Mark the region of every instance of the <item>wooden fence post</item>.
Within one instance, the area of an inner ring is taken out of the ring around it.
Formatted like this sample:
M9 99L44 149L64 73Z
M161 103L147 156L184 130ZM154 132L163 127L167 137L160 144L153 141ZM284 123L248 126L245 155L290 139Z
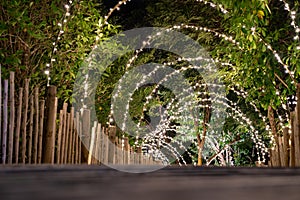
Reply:
M22 106L23 92L23 88L20 88L19 91L18 109L17 118L16 130L15 141L15 163L18 164L19 160L19 148L20 132L22 116Z
M137 164L141 164L142 162L142 149L139 145L139 147L137 147Z
M108 142L109 144L108 133L107 128L104 127L103 126L101 135L102 139L102 146L101 144L102 148L101 146L102 150L101 155L100 162L107 164L108 162Z
M45 104L45 100L41 100L40 105L40 118L39 116L40 120L39 128L38 143L38 163L41 164L42 160L42 155L43 143L43 139L44 123L44 112Z
M295 149L294 136L295 128L294 130L295 122L295 112L291 112L290 114L291 128L291 134L290 138L291 142L290 151L290 167L295 167Z
M81 147L80 132L80 116L79 112L76 112L76 122L75 120L76 124L76 143L75 141L76 146L75 153L76 151L75 158L75 163L77 164L81 163L79 162L80 160L81 150L80 145Z
M74 121L74 108L72 107L70 111L70 118L69 133L69 140L68 155L68 161L66 162L71 163L72 163L72 155L73 139L73 133L74 129L73 131Z
M90 110L86 109L83 110L82 123L82 138L81 149L82 151L81 160L82 158L81 162L83 163L87 163L88 161L88 156L89 152L88 151L90 139Z
M98 153L102 151L101 148L101 130L102 128L100 123L98 123L96 134L95 150L95 156L94 156L96 164L99 164L100 159L99 157L100 153Z
M3 122L2 143L2 164L5 164L6 162L6 154L7 136L8 114L8 80L4 80L4 90L3 112Z
M45 163L49 163L53 164L54 162L54 157L55 139L56 115L57 106L56 108L57 101L56 96L56 87L54 86L49 86L48 89L47 93L46 108L46 118L45 129L43 139L43 155L42 162Z
M108 162L109 164L113 164L114 163L115 155L115 144L116 132L116 128L115 126L111 126L110 128L109 126L109 138L108 147L109 145L108 152Z
M62 141L62 137L63 121L64 114L63 112L65 111L61 110L60 109L59 120L59 125L57 139L57 143L56 158L56 163L59 164L61 163L61 151Z
M72 133L72 139L71 154L71 163L74 164L75 156L75 148L76 134L75 130L76 130L75 124L76 126L75 122L75 118L74 107L71 108L72 122L72 130L71 135Z
M33 163L36 164L37 164L38 148L38 143L39 127L39 96L39 89L37 86L34 91L34 98L35 114L35 126L34 133L34 137L33 154L34 152L33 159Z
M28 145L28 163L31 164L32 158L32 148L33 132L33 125L34 109L34 104L33 95L31 95L30 98L30 109L29 126L29 136L28 140L29 138Z
M130 152L129 139L130 138L126 137L124 139L124 164L131 164L129 163L130 161Z
M66 142L67 126L67 109L68 105L69 104L65 103L63 105L63 117L62 126L63 124L62 129L62 134L61 139L62 137L61 145L61 149L60 162L61 164L65 164L65 149L67 148L66 146Z
M284 148L283 139L284 141L283 137L279 136L278 138L279 144L279 151L280 159L281 167L284 167L285 165L285 159Z
M109 137L109 129L107 128L105 128L104 133L104 147L103 149L104 153L103 160L105 164L108 164L109 150L109 142L110 144Z
M295 130L294 134L295 140L295 165L296 167L300 167L300 120L299 122L300 118L300 83L298 83L297 86L297 94L296 92L297 100L296 112L295 125Z
M65 135L66 133L65 138L65 144L64 159L64 164L68 163L68 156L69 140L69 131L71 115L70 113L65 113L67 114L66 123L66 127L65 131L66 129Z
M27 122L28 104L29 88L29 84L30 80L28 79L26 79L25 82L24 99L24 109L23 113L22 130L22 163L25 164L26 160L26 146L27 140L26 136L27 128Z
M13 158L13 145L15 121L15 99L14 101L15 93L14 76L14 72L10 72L10 95L9 99L10 111L9 130L9 134L8 151L8 164L12 164Z
M2 132L3 134L2 129L2 74L1 69L2 67L0 63L0 145L1 147L2 145ZM0 147L0 158L2 158L2 148Z
M91 138L89 147L88 162L89 165L92 164L92 160L94 153L93 154L94 150L95 138L97 127L97 122L95 121L93 126L92 129L91 134Z
M284 159L284 167L289 167L289 155L288 151L289 143L289 138L288 129L287 127L283 129L283 143Z

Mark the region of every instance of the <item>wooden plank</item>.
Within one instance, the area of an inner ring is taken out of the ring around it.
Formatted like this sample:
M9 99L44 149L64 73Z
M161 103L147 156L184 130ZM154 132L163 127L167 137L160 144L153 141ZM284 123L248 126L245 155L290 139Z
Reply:
M101 163L99 162L100 160L99 158L101 146L101 130L102 128L100 123L98 123L97 128L96 135L95 150L95 157L94 155L96 163L97 164Z
M79 148L78 153L79 151L78 158L78 163L81 164L82 160L82 122L79 118L79 135L78 150Z
M2 130L2 72L1 70L2 66L0 62L0 147L1 145L0 150L0 158L2 158L2 134L3 133ZM1 162L2 160L2 159L0 160Z
M8 80L4 80L4 86L3 103L3 124L2 129L3 127L2 138L2 164L5 164L6 162L6 158L7 140L8 116Z
M79 164L79 155L81 152L79 150L80 139L79 136L80 133L79 128L80 115L79 112L76 112L76 114L75 127L76 127L75 134L76 132L75 137L75 164Z
M284 160L284 167L289 167L289 155L288 151L289 147L289 137L288 130L289 130L287 127L283 129L283 144Z
M102 126L100 132L100 137L99 141L100 139L98 146L99 144L99 157L98 155L99 164L102 164L103 162L104 154L103 150L104 152L104 142L105 128L106 127Z
M35 114L35 118L34 133L33 150L33 163L36 164L37 164L38 150L38 144L39 126L39 115L40 117L39 108L39 89L37 86L34 91L34 98Z
M39 127L38 142L38 159L37 161L40 165L42 162L42 157L43 141L42 143L43 139L44 123L44 112L45 104L45 100L41 100L40 102L39 121L40 119L39 123Z
M53 142L52 151L52 159L51 163L54 164L55 154L55 146L56 140L55 142L57 133L56 131L56 127L57 123L56 125L57 115L58 103L58 99L59 98L55 97L54 108L54 118L52 127L53 127L52 131L54 135L52 139L53 139L52 144Z
M31 95L30 98L30 109L29 126L28 143L28 163L31 164L32 158L32 150L33 134L33 124L34 108L34 104L33 95Z
M103 126L101 130L100 138L101 136L100 143L101 141L100 153L99 158L100 164L104 164L105 163L104 160L106 151L105 146L106 148L106 137L107 137L105 133L106 132L106 128Z
M74 107L71 107L71 133L70 131L71 135L71 140L70 138L71 146L70 161L70 163L74 164L75 148L75 130L74 115Z
M285 158L283 144L283 137L278 137L279 143L279 149L280 161L281 167L284 167L285 165Z
M273 148L272 150L271 148L272 162L272 167L278 167L277 156L276 157L277 154L275 148Z
M103 151L104 149L103 159L103 163L107 165L108 164L109 150L109 142L110 144L109 138L109 134L108 136L109 132L107 127L104 132L104 146Z
M130 159L130 152L129 139L130 138L126 137L124 139L124 151L125 155L124 160L124 164L131 164L129 163Z
M91 135L91 139L89 147L88 163L88 165L92 164L92 160L94 147L95 141L95 135L97 127L97 122L95 121L93 126L92 129Z
M81 157L81 162L83 163L87 163L88 161L88 157L89 151L88 153L90 138L90 110L86 109L83 110L82 121L82 143L81 148L82 152Z
M20 136L21 123L22 117L22 106L23 92L23 88L20 88L19 91L18 109L17 116L16 128L15 139L15 163L18 164L19 160L19 152Z
M66 129L65 144L65 150L64 155L65 153L64 158L64 164L67 164L68 160L68 156L69 142L69 130L71 117L69 116L71 116L70 113L67 113L67 120Z
M25 164L26 162L26 154L27 138L27 119L28 107L29 89L29 84L30 80L28 79L25 80L24 97L24 104L23 117L21 130L22 136L22 163Z
M135 163L135 153L133 147L130 147L130 159L129 164L134 165Z
M108 147L109 145L108 154L108 164L112 164L114 163L115 155L115 145L116 131L116 127L114 126L110 126L109 129L109 140Z
M49 163L53 164L54 162L54 154L55 142L54 144L55 138L55 134L56 114L56 96L57 90L55 86L49 86L47 91L46 110L45 117L46 117L44 133L43 138L43 155L42 162L45 163Z
M13 160L13 148L14 136L15 118L15 91L14 78L15 76L14 72L10 72L10 78L9 83L10 81L10 87L9 104L10 108L9 127L8 153L8 164L12 164Z
M290 114L291 128L292 129L291 132L290 141L291 139L290 152L290 167L295 167L295 147L294 136L295 128L294 130L295 124L295 112L291 112Z
M294 134L295 152L295 167L300 167L300 83L297 83L297 89L296 94L297 98L297 102L295 118L295 130Z
M122 140L121 138L117 138L116 141L118 142L116 146L114 147L116 148L115 152L116 154L115 153L116 160L116 164L121 165L123 165L123 155L122 144Z
M137 148L137 164L141 164L142 162L142 149L139 145Z
M72 152L73 136L73 130L74 114L74 108L71 108L70 115L69 133L69 139L68 144L69 142L68 151L68 157L67 161L68 163L72 163Z
M60 162L61 164L65 164L65 157L66 141L67 125L67 109L68 105L69 104L65 103L63 105L63 113L62 130L62 134L61 149Z
M59 126L57 138L57 143L56 158L56 163L59 164L61 163L61 154L62 138L63 122L64 115L64 111L62 110L60 110L59 119Z

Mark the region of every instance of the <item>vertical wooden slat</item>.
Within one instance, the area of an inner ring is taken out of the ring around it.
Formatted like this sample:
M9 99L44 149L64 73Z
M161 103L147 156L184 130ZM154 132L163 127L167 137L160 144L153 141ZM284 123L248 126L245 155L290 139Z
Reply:
M96 164L99 164L100 159L99 159L101 143L101 130L102 128L100 123L98 123L96 134L95 149L95 157L94 155L96 162Z
M104 125L101 129L100 134L100 145L99 143L100 148L99 152L99 156L98 161L99 159L99 164L103 164L104 158L103 160L104 156L104 154L105 148L104 150L105 144L104 138L105 134L105 129Z
M89 147L88 161L88 165L90 165L92 162L93 153L95 141L95 135L97 127L97 122L95 121L93 126L92 128L91 135L91 139Z
M122 140L123 139L119 138L116 140L118 141L118 145L116 147L117 150L115 151L116 153L116 159L117 157L116 163L120 165L123 165L124 164L123 159L123 151L122 144Z
M46 115L45 113L46 121L44 130L43 141L43 155L42 162L45 163L54 163L54 158L55 138L55 134L56 114L56 87L54 86L49 86L47 91L46 110Z
M114 163L115 153L115 144L116 132L116 128L115 126L111 126L110 128L109 126L109 141L108 145L109 143L108 156L108 162L109 164L113 164Z
M104 128L103 135L103 160L102 162L107 165L108 164L109 148L109 137L108 128Z
M285 165L285 159L284 155L285 157L284 153L283 142L283 137L278 137L279 143L279 151L280 159L281 167L284 167Z
M8 80L4 80L4 86L3 103L3 122L2 143L2 164L5 164L6 162L6 156L7 140L8 116Z
M74 148L75 146L74 147L75 136L74 138L75 134L74 136L75 131L73 130L75 130L74 125L74 107L71 107L71 120L70 135L70 149L69 153L70 153L69 163L75 164L74 163Z
M63 124L62 131L62 140L61 149L60 162L61 164L65 164L65 155L66 141L67 125L67 109L68 105L69 104L65 103L63 105L63 119L62 126Z
M82 155L81 159L82 163L87 163L88 161L88 157L89 151L88 153L90 138L90 110L85 109L83 110L82 121L82 144L81 148L82 152L81 157Z
M59 98L55 97L54 108L54 118L52 127L53 127L52 131L54 135L52 138L53 139L52 144L53 142L52 151L52 159L51 163L54 164L55 154L55 148L56 132L56 127L57 111L58 103L58 99Z
M30 112L29 123L29 127L28 144L28 163L31 164L32 158L32 144L33 136L32 138L33 134L33 124L34 108L34 104L33 95L31 95L30 98Z
M295 130L294 134L295 152L295 165L296 167L300 167L300 83L298 83L297 86L296 97L297 95L297 102L295 118Z
M37 86L34 91L34 97L35 115L35 121L34 130L33 153L33 163L36 164L37 164L38 150L38 144L39 126L39 119L40 115L39 110L39 89Z
M141 164L142 162L142 151L141 147L137 147L137 164Z
M29 89L29 79L26 79L25 81L24 98L24 103L23 118L21 131L22 133L22 163L25 164L26 160L26 149L27 137L26 139L27 133L26 135L27 129L27 119L28 107Z
M133 147L130 147L130 164L134 165L135 163L136 165L135 160L135 153Z
M78 163L81 164L82 160L82 122L83 121L79 120L79 135L78 150L79 148L78 153L79 151L78 156Z
M75 164L76 164L80 163L78 162L79 160L79 155L81 152L79 150L79 143L80 145L79 134L80 134L79 127L80 116L79 112L76 112L76 116L75 125L76 128L75 133L76 131L75 140Z
M291 140L290 153L290 165L291 167L295 167L295 149L294 136L295 128L294 130L295 122L295 112L291 112L290 114L291 122L291 127L292 127L290 139Z
M67 122L66 126L65 145L65 150L64 155L65 153L64 158L64 163L65 165L68 161L68 157L69 141L69 135L70 119L71 119L70 115L71 117L70 113L67 113L67 119L66 123Z
M124 149L125 155L124 160L124 164L129 164L130 158L129 159L130 154L129 139L130 138L126 137L124 139Z
M2 67L0 63L0 145L1 147L2 145L2 132L3 134L2 129L2 70L1 72ZM2 148L0 147L0 158L2 158Z
M289 142L289 138L288 129L287 127L283 129L283 143L284 159L284 167L288 167L289 165L289 157L288 159L289 155L288 152Z
M15 118L15 101L14 97L15 93L14 76L14 72L10 72L10 88L9 103L10 109L9 130L9 134L8 151L8 164L12 164L13 160L13 146L14 136Z
M23 92L23 88L20 88L19 91L18 109L17 118L16 126L15 143L15 163L18 164L19 160L19 148L20 136L20 132L22 116L22 104Z
M59 119L59 126L57 138L57 143L56 158L56 163L59 164L61 163L61 154L62 134L63 125L64 111L62 110L60 110Z
M40 105L40 113L39 111L40 117L39 126L38 143L38 163L41 164L42 162L42 155L43 143L43 139L44 123L44 112L45 104L45 100L41 100Z

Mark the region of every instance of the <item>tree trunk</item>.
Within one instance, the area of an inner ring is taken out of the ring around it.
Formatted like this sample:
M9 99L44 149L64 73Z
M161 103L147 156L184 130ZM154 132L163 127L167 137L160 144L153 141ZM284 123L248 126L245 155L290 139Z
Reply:
M197 165L200 166L202 166L202 154L205 143L206 136L207 130L207 123L209 122L210 116L210 111L211 113L210 107L205 107L205 111L204 115L203 124L202 123L203 128L202 137L200 137L200 133L197 134L198 151L198 161Z

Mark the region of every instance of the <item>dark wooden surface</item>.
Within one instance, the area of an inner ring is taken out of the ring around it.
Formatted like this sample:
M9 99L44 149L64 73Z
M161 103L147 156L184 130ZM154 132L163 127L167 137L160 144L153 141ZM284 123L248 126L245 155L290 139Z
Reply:
M207 168L185 167L171 167L162 169L151 173L135 174L121 172L102 166L54 166L43 165L39 166L0 166L0 200L13 199L91 199L108 200L112 199L123 200L132 200L136 199L143 200L169 199L176 200L198 200L202 199L239 200L249 199L254 200L275 200L279 199L286 200L300 200L300 169L239 168Z

